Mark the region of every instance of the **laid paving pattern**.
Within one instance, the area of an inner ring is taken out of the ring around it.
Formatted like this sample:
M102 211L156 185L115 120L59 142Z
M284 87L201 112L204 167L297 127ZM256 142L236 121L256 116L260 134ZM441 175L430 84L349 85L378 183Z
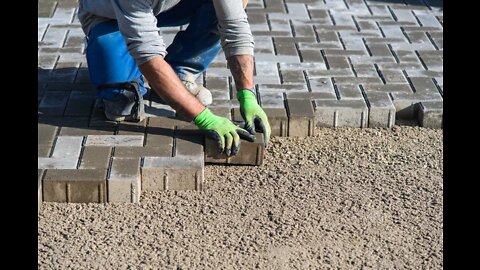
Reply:
M255 40L255 77L257 97L270 119L273 136L313 136L314 126L327 127L392 127L397 119L414 119L423 127L442 128L443 113L443 1L433 0L251 0L246 8ZM216 155L210 150L210 146L191 123L185 122L167 105L162 103L155 94L149 93L146 98L147 120L136 124L107 121L96 105L95 90L89 82L86 60L84 35L76 17L77 1L71 0L52 1L38 0L38 90L39 134L38 145L39 193L43 191L42 200L74 202L138 201L142 189L160 190L171 189L202 189L204 162L260 165L263 159L263 143L244 144L241 152L245 157L228 158ZM214 101L210 108L216 113L241 122L232 79L222 51L199 80L212 91ZM161 28L164 39L168 45L182 27Z

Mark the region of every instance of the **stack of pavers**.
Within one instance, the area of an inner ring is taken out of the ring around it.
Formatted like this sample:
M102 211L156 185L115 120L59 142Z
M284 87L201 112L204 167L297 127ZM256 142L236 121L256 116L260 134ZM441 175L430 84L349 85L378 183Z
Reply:
M273 136L313 136L314 127L392 127L398 119L417 120L420 127L441 128L443 120L443 8L440 0L404 1L341 0L250 0L247 9L248 18L255 40L255 78L257 98L269 117ZM85 54L84 34L75 15L78 4L76 0L38 1L38 67L39 140L38 144L39 166L39 200L79 202L137 202L142 190L202 189L204 163L260 165L264 154L261 137L257 137L257 144L244 143L238 157L229 158L217 155L212 148L212 144L201 135L191 123L181 120L171 108L150 96L146 108L149 118L144 122L135 124L108 122L95 105L95 90L89 82ZM212 111L236 121L241 121L232 77L227 67L224 56L222 51L198 81L212 91L214 102L209 106ZM167 45L183 27L162 28L162 35Z

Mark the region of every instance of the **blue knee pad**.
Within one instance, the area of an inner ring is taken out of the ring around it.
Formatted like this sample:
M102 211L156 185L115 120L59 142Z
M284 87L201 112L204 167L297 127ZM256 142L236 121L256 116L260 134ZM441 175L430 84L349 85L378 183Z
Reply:
M96 25L90 32L88 36L88 42L86 51L86 55L90 78L93 85L98 89L103 85L108 84L134 81L138 81L142 95L146 94L147 90L144 86L144 82L140 70L128 51L126 44L118 28L118 23L114 20L110 20ZM110 100L116 100L122 92L127 90L116 87L111 87L97 92L98 97Z

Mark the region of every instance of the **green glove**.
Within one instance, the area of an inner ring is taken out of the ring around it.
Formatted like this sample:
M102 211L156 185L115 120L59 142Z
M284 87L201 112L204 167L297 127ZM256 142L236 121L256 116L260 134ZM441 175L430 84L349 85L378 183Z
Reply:
M220 153L225 152L228 156L237 154L240 148L240 137L249 141L253 142L256 138L245 130L237 126L227 118L221 117L214 114L206 107L200 114L195 117L194 121L197 126L200 130L204 131L207 136L211 138L217 142L217 146Z
M243 89L237 92L237 98L240 103L240 111L242 116L245 121L245 126L244 128L252 134L255 134L256 127L264 134L265 147L268 147L271 130L268 120L267 116L262 108L258 104L255 95L251 90L247 89Z

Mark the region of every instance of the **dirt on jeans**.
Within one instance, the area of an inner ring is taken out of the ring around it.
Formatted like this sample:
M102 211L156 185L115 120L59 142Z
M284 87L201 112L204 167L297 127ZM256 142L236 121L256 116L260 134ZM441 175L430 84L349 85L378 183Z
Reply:
M315 138L273 138L263 166L257 167L208 165L205 170L205 190L201 192L190 191L176 192L144 192L140 204L70 204L44 203L38 222L38 261L40 269L288 269L441 269L443 264L443 131L396 125L393 129L317 129Z

